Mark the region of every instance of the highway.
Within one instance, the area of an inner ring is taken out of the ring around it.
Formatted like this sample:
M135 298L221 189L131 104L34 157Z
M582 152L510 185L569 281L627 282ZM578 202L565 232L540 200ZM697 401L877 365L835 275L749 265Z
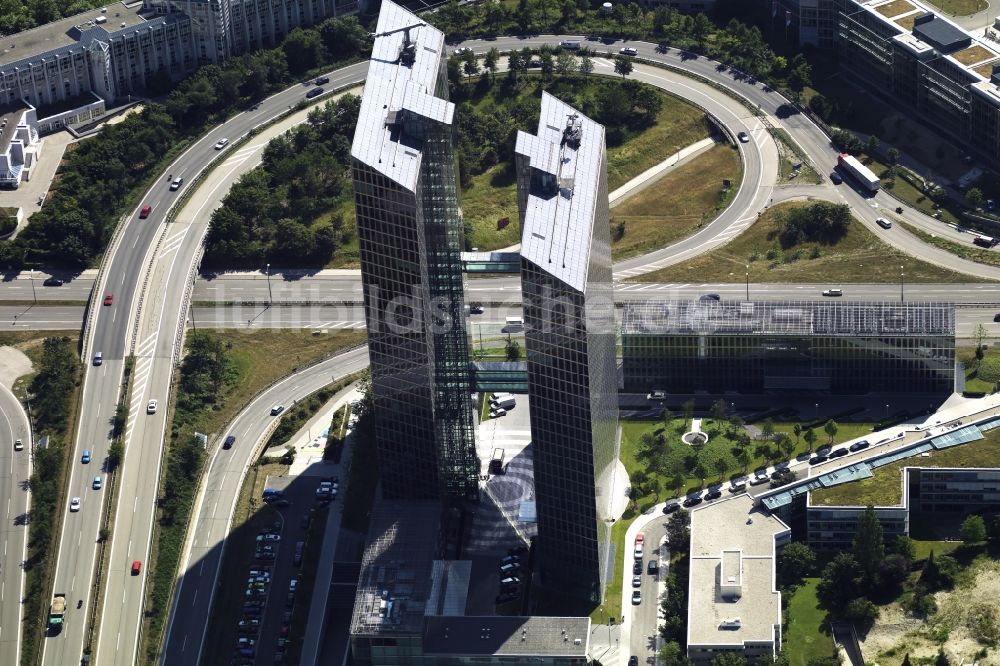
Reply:
M20 659L19 635L24 587L23 563L26 555L27 519L30 499L27 484L31 471L31 456L33 448L28 418L20 402L6 385L0 384L0 498L5 498L0 513L0 594L0 664L18 664ZM24 448L20 451L13 450L16 439L22 440Z
M236 418L217 443L232 433L237 440L231 449L225 450L216 445L212 451L202 493L196 504L195 522L189 530L189 541L181 569L182 573L175 595L165 648L161 663L181 666L198 663L206 638L207 618L211 609L225 543L236 501L246 470L258 452L263 435L276 419L270 415L270 407L275 404L289 405L337 379L364 369L368 363L367 347L360 347L344 353L288 377L258 396Z
M154 213L146 220L137 220L137 209L129 216L117 241L109 249L107 262L92 294L94 316L84 343L87 360L96 350L104 353L102 366L88 366L82 389L81 422L77 435L67 497L85 497L81 511L67 517L61 536L54 588L90 608L101 503L98 493L87 493L93 476L100 472L109 446L110 421L118 398L124 357L134 351L138 354L137 377L141 382L133 405L141 408L146 397L157 397L166 404L179 324L190 272L198 259L197 249L210 211L229 187L225 182L206 192L195 216L172 231L164 227L165 213L181 193L168 192L165 173L140 204L152 204ZM696 101L729 124L732 132L748 130L755 140L743 145L746 177L734 203L719 219L688 239L647 257L631 259L619 265L616 276L627 277L667 265L725 242L749 223L770 197L776 154L773 142L746 108L712 87L640 64L632 76ZM159 467L164 422L162 412L153 418L133 417L127 432L127 450L122 479L123 488L112 546L111 574L105 608L120 606L119 623L117 636L102 630L99 650L106 655L113 649L116 663L130 663L137 649L138 627L130 630L127 618L140 618L145 575L126 580L119 575L133 554L148 552L155 484L139 483L140 474ZM251 112L238 114L212 131L178 158L166 171L184 177L188 188L196 173L217 155L212 146L221 137L235 138L301 100L306 89L297 85L273 96ZM43 663L57 665L77 662L84 649L85 614L72 604L64 632L46 640ZM1000 278L1000 270L968 262L924 244L897 228L896 246L925 260L969 273ZM832 151L821 132L800 115L781 121L821 172L832 166ZM758 87L733 81L700 58L683 66L761 100L764 112L773 113L781 100ZM556 42L562 37L504 38L471 44L475 50L518 48ZM878 210L866 199L844 186L835 190L872 229ZM368 64L359 63L331 73L330 89L362 81ZM641 56L682 64L677 53L654 54L653 45L635 43ZM76 287L44 288L45 298L68 299ZM230 185L242 167L251 167L260 154L245 161L228 173ZM95 458L88 466L78 462L83 449L91 449ZM114 294L112 306L100 306L106 292ZM160 261L167 262L158 273L150 268ZM888 195L880 194L875 203L881 203ZM20 279L14 286L24 291Z

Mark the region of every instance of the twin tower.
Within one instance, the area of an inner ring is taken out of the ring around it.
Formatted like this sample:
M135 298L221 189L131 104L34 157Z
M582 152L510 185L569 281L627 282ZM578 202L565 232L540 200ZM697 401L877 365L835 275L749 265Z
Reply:
M386 0L382 4L352 149L352 159L371 372L375 429L385 499L476 500L482 464L477 454L461 254L465 244L457 195L453 143L455 105L449 102L444 35L415 15ZM617 386L608 193L604 127L544 92L537 135L518 131L516 147L518 201L522 233L521 274L538 533L536 551L543 586L580 599L599 603L609 568L612 492L618 461Z

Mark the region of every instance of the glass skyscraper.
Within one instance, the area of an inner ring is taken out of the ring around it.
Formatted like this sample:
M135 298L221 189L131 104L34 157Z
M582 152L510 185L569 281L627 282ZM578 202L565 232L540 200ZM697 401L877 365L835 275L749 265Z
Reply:
M453 146L454 105L448 101L444 35L413 14L387 0L382 3L352 150L357 222L368 335L376 434L384 498L390 499L477 498L480 463L476 455L460 252L465 246L457 201Z
M536 543L542 585L554 592L596 603L601 600L609 562L614 476L618 458L617 389L608 196L604 128L549 94L543 92L538 135L518 132L516 150L519 213L522 222L521 269L538 537Z

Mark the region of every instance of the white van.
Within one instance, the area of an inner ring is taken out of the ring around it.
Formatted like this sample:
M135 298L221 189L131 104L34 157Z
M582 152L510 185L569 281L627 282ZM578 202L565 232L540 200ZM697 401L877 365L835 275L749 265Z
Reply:
M564 40L560 42L560 46L565 49L578 50L582 47L582 42L579 40Z

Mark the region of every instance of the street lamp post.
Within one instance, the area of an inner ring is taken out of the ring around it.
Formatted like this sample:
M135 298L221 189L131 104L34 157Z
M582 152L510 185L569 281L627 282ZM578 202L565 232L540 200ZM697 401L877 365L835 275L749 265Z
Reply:
M29 270L29 277L32 289L33 296L33 300L36 304L37 303L37 299L33 278L33 269Z
M268 288L269 296L268 307L272 307L271 306L273 302L273 298L271 289L270 276L270 266L269 262L266 266L266 272Z
M749 301L749 263L747 263L746 266L746 300Z
M901 264L900 269L900 296L901 302L904 302L904 276L903 267Z

